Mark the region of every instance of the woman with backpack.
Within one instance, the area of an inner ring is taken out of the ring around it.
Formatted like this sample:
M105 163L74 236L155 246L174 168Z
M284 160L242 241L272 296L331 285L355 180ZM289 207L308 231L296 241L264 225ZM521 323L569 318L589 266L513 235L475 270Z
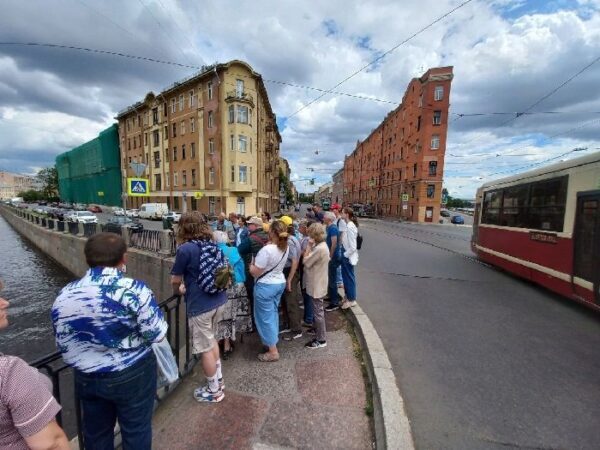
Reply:
M286 285L286 280L283 272L288 252L288 239L287 226L278 220L272 223L269 230L270 242L261 249L253 260L250 266L250 274L255 278L254 295L254 313L257 330L263 344L269 349L265 353L258 354L258 359L262 362L274 362L279 360L279 354L277 348L279 325L278 309L281 297Z
M342 209L342 218L346 223L346 230L342 236L342 249L343 255L341 265L345 296L341 306L342 309L347 309L356 305L356 279L354 269L359 260L357 244L358 232L358 222L354 215L352 208L347 207Z

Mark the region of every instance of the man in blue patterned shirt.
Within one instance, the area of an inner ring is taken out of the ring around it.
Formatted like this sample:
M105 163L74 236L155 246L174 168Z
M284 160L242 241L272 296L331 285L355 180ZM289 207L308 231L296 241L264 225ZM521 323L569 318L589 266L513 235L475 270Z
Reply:
M83 430L86 449L113 449L113 430L118 417L123 441L123 449L151 449L151 421L156 388L157 366L151 344L165 338L168 327L151 290L142 282L124 276L127 246L122 237L112 233L99 233L88 239L84 251L89 268L84 277L67 285L61 291L52 308L52 318L57 345L66 363L74 368L76 389L81 400L83 415Z

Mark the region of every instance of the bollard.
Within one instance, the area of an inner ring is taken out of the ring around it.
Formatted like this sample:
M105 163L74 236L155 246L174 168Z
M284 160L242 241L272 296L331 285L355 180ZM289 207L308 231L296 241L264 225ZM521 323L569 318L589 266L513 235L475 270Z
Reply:
M78 231L77 236L79 237L83 237L84 235L84 224L80 222L76 225L78 225Z
M160 249L159 253L163 255L171 255L171 231L169 230L162 230L160 236Z
M103 231L102 226L102 224L101 223L97 223L96 226L96 233L101 233Z

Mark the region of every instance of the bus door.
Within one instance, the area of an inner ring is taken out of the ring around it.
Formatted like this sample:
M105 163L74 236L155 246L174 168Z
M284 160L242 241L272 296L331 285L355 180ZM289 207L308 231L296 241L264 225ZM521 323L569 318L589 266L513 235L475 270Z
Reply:
M587 282L593 284L593 290L592 299L596 304L600 304L600 191L578 192L574 237L574 276ZM579 285L576 281L575 286L576 292L581 292Z

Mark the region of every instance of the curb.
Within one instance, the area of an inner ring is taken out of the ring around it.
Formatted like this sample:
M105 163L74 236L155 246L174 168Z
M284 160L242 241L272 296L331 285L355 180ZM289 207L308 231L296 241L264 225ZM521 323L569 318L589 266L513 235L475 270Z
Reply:
M365 359L373 397L374 407L374 418L376 445L376 449L392 449L415 450L411 429L410 422L404 408L404 401L398 388L393 370L386 351L372 323L360 306L356 306L348 309L350 313L350 319L356 329Z

